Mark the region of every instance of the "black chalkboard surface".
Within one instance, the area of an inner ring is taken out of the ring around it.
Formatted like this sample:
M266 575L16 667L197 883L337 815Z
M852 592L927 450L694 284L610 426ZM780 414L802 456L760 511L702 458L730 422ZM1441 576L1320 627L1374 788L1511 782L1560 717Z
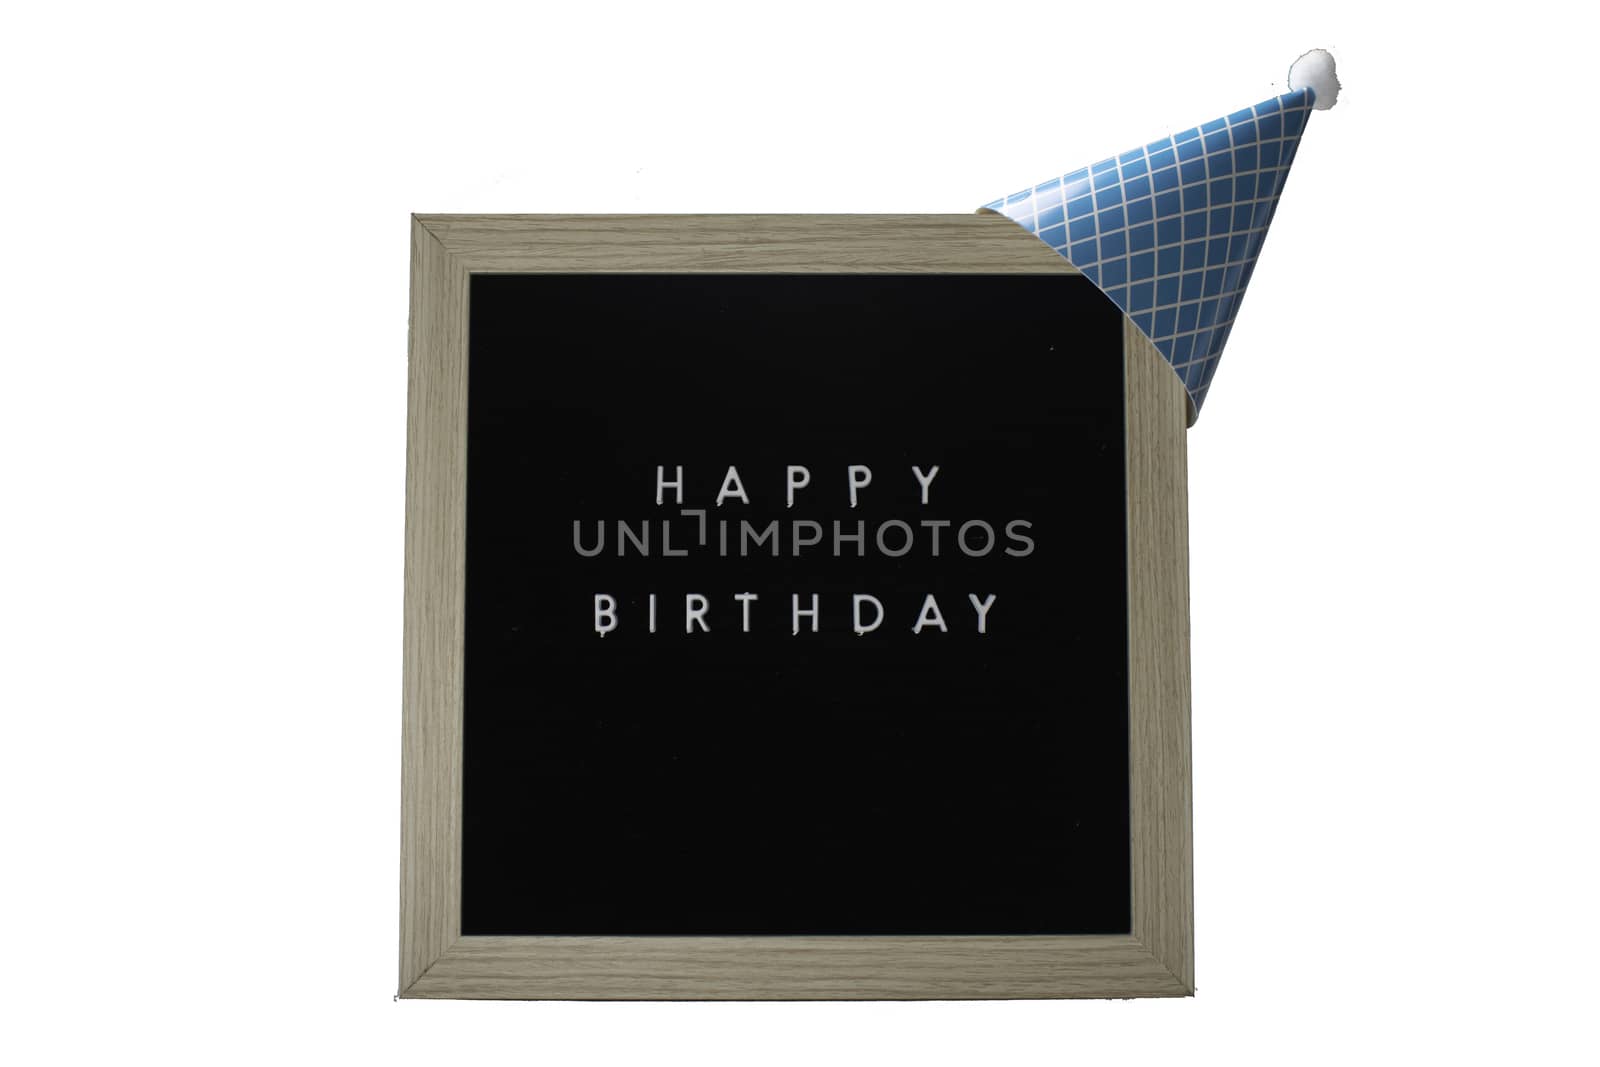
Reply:
M527 935L1069 934L1130 931L1126 532L1122 316L1087 280L1070 275L474 274L470 292L461 933Z

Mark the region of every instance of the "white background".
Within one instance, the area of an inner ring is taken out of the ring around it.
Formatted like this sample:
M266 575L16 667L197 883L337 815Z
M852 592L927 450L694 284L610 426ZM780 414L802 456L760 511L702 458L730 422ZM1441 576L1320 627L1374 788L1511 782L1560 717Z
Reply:
M42 4L8 7L0 33L0 465L0 665L3 675L0 1059L81 1062L138 1051L170 1062L940 1063L1594 1061L1597 679L1595 232L1592 48L1556 5L1445 6L1120 4L876 5L618 5ZM954 212L1281 91L1289 61L1314 45L1335 50L1347 91L1336 110L1315 115L1191 448L1198 997L1180 1002L695 1005L396 1003L401 568L409 212Z

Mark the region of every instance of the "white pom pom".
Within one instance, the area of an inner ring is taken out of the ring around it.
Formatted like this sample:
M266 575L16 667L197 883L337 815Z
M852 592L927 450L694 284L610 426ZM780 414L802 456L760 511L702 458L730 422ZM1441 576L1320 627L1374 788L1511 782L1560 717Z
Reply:
M1334 106L1341 87L1336 75L1334 57L1324 49L1315 49L1302 55L1291 65L1288 76L1288 85L1291 92L1310 87L1315 97L1314 110L1326 110Z

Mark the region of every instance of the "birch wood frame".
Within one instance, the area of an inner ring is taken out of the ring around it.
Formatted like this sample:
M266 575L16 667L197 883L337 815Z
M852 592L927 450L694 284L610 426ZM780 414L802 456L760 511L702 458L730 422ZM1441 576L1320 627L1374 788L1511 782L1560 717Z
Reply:
M410 998L548 999L925 999L1185 996L1193 992L1186 462L1187 398L1178 378L1142 334L1124 322L1128 511L1132 932L1126 935L1051 936L629 937L463 937L460 933L460 843L462 784L462 701L469 277L475 273L560 272L1073 273L1060 257L1004 217L981 215L519 216L421 215L412 218L406 509L399 996Z

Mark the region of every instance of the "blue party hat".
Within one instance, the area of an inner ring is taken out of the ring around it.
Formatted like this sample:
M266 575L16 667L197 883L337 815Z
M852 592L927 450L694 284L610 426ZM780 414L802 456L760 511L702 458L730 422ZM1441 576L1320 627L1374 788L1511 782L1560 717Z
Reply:
M1291 66L1288 93L986 204L979 210L1003 214L1037 236L1105 292L1153 342L1182 379L1191 401L1190 422L1198 415L1244 295L1310 111L1332 107L1339 87L1329 53L1316 49Z

